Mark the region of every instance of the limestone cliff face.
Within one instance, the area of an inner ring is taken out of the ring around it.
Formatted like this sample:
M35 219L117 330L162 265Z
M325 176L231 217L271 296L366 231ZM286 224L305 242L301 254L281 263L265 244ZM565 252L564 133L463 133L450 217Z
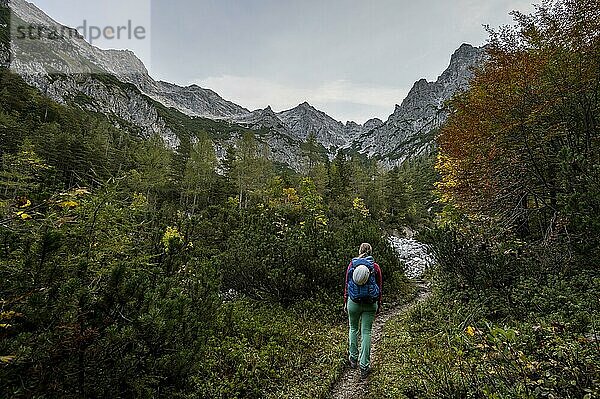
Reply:
M339 148L348 144L349 140L344 125L323 112L316 109L306 102L304 102L296 107L278 114L277 115L283 122L290 136L298 140L305 141L311 134L315 136L317 142L321 144L328 150L330 157L333 157Z
M87 43L76 30L63 27L34 5L24 0L10 0L11 20L13 24L25 23L67 33L56 39L41 38L35 41L14 41L9 54L5 48L4 57L11 57L10 68L21 76L30 84L60 103L70 102L84 95L86 99L82 105L89 109L119 118L141 129L144 134L160 134L170 147L177 148L178 140L166 123L160 118L152 100L177 109L191 116L199 116L217 119L250 112L222 98L212 91L195 86L182 87L164 82L157 82L150 77L146 68L133 52L126 50L101 50Z
M306 103L301 104L295 108L275 114L270 110L260 110L235 118L237 122L246 124L254 128L270 128L301 142L305 141L309 134L314 134L318 142L328 150L328 156L332 159L339 150L351 148L370 157L376 157L385 166L390 168L401 163L408 158L421 154L433 145L433 133L448 119L444 104L457 92L466 88L475 68L483 63L486 50L463 43L452 56L448 67L434 83L423 79L417 81L401 104L396 106L394 113L384 122L378 119L372 119L362 125L350 121L344 125Z
M485 55L485 48L477 48L464 43L452 56L448 67L434 83L423 79L416 82L401 105L396 105L395 111L384 124L363 134L355 146L360 152L380 158L384 163L390 167L424 151L431 145L431 132L441 126L448 118L443 104L459 91L466 89L475 68L483 63Z
M175 108L188 115L204 117L214 119L231 119L236 116L247 115L250 111L238 105L224 99L212 90L193 85L187 87L183 87L170 83L159 81L154 91L148 92L151 96L166 105Z

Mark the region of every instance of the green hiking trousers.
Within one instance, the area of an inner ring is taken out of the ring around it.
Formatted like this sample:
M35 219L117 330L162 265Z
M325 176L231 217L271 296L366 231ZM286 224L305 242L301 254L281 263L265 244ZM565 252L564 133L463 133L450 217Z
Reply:
M354 360L359 360L360 369L368 369L370 365L371 337L371 330L378 306L378 303L369 304L357 303L348 298L347 308L349 319L349 356ZM361 339L360 358L358 348L358 335L359 323L360 321Z

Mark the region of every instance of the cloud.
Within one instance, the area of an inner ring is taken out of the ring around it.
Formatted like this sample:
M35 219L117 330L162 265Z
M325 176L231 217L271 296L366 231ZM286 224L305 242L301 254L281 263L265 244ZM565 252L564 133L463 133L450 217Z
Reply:
M195 80L194 83L202 87L209 88L215 91L225 98L250 109L263 108L270 104L275 111L280 111L294 107L303 101L307 101L317 108L329 114L336 119L343 121L352 120L362 123L371 118L376 117L386 119L392 112L395 104L401 102L406 96L407 90L403 88L388 87L357 83L344 80L337 80L325 82L311 87L296 85L288 85L262 78L240 76L225 75Z

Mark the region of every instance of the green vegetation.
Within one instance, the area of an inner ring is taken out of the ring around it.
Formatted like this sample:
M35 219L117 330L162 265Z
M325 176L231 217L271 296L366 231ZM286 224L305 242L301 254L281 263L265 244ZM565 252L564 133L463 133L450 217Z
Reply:
M212 140L220 135L222 124L214 125L215 132L201 119L185 121L182 130L188 136L176 152L166 147L160 137L143 138L126 123L117 129L106 116L54 103L7 70L0 70L0 252L0 392L10 397L325 397L345 360L345 327L342 298L345 267L362 241L370 241L384 270L386 300L406 299L407 283L400 263L383 236L381 226L390 210L388 202L376 197L385 190L387 174L362 161L341 155L329 164L316 156L307 176L281 172L266 158L267 150L249 131L244 131L219 166L221 174L217 174ZM396 216L408 211L394 203Z
M242 300L224 304L220 312L221 331L211 339L204 363L210 366L210 372L194 378L196 396L215 398L252 397L280 398L325 397L331 385L345 361L347 332L344 323L333 322L331 312L326 303L312 299L296 303L293 307L284 307L273 301L269 302L250 300Z
M415 308L407 315L386 325L386 333L380 348L379 368L371 384L374 397L467 397L518 398L553 397L593 398L598 395L600 386L600 356L597 329L600 321L598 299L600 295L600 277L596 265L579 258L576 269L560 270L566 263L555 254L540 253L519 257L512 253L504 255L491 248L487 249L466 237L446 233L433 237L440 262L435 279L434 296L430 301Z
M476 74L469 90L452 101L452 115L440 134L437 169L442 176L438 187L445 208L437 216L437 226L419 236L432 245L439 263L431 276L434 282L434 297L399 320L391 321L386 327L379 369L371 383L372 397L467 398L592 398L600 396L600 306L599 201L600 153L598 123L600 116L600 9L598 2L565 0L537 10L533 15L514 14L518 26L491 33L488 64Z
M76 107L89 100L81 96L68 106L57 105L4 69L0 71L0 391L6 397L165 397L186 398L325 397L346 362L346 331L342 297L345 268L361 241L370 241L383 268L385 301L407 301L411 290L395 253L388 246L383 232L409 225L420 230L419 239L430 244L439 264L428 274L433 284L432 299L387 324L369 386L371 398L593 398L600 395L600 302L600 234L600 152L598 126L600 115L600 8L597 1L563 0L528 15L515 14L518 26L491 33L488 64L477 72L469 90L452 100L449 122L438 133L438 154L418 156L387 172L357 154L340 153L330 162L312 135L300 148L308 160L304 176L273 164L258 132L185 115L157 104L161 116L182 141L177 151L166 147L161 137L141 137L135 128ZM222 161L216 159L213 140L235 140ZM108 76L101 77L107 85L124 85Z

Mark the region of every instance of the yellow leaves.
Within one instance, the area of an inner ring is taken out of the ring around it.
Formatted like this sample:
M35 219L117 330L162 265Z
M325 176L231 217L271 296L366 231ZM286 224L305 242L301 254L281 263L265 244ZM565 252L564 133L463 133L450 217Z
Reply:
M130 207L134 210L142 210L148 206L148 201L145 195L144 195L140 193L135 193L134 196L133 200Z
M18 317L23 315L14 311L9 311L7 312L0 312L0 320L9 320L15 317Z
M228 197L227 201L227 205L231 208L237 208L240 206L240 202L238 198L236 197Z
M78 207L81 203L75 199L86 196L92 193L86 188L78 188L61 194L62 198L66 198L56 204L64 209L70 209Z
M71 200L67 200L59 203L57 204L61 207L65 209L70 208L75 208L80 205L79 204L78 202Z
M73 189L70 191L61 193L60 195L64 197L82 197L91 194L91 193L87 188L83 187L81 188Z
M17 208L22 209L24 209L30 207L32 204L30 200L26 198L22 197L21 198L17 198Z
M4 321L0 324L0 329L7 329L12 327L12 324L5 322L9 321L14 318L22 316L22 314L13 311L9 311L7 312L0 312L0 321Z
M28 220L32 218L32 216L27 213L23 212L24 211L19 211L18 213L17 211L17 216L21 218L23 220Z
M292 204L298 203L300 199L298 194L295 188L284 188L283 191L284 199L285 203L294 203Z
M60 196L64 198L55 202L56 205L64 210L71 210L76 208L80 206L80 201L77 199L88 195L92 193L86 188L78 188L72 190L68 192L61 193Z
M361 197L356 197L353 201L353 209L357 212L364 218L367 218L370 214L369 210L366 205L364 199L360 198Z
M175 247L182 245L184 241L183 237L176 227L168 226L162 238L161 242L162 242L166 252L168 252Z
M72 191L72 195L78 196L82 196L91 194L91 192L86 188L79 188Z
M315 220L317 224L323 227L326 227L328 223L328 221L324 214L320 214L322 215L318 215Z
M440 183L440 186L450 189L458 186L459 179L458 177L460 165L458 160L447 155L440 153L437 157L435 167L436 170L442 174L442 183Z
M0 363L10 363L14 361L15 360L15 356L11 356L10 355L6 356L0 356Z
M31 201L28 198L24 197L17 197L15 200L15 207L20 210L16 212L16 216L22 220L28 220L32 218L30 214L25 211L25 209L30 208L32 205Z

